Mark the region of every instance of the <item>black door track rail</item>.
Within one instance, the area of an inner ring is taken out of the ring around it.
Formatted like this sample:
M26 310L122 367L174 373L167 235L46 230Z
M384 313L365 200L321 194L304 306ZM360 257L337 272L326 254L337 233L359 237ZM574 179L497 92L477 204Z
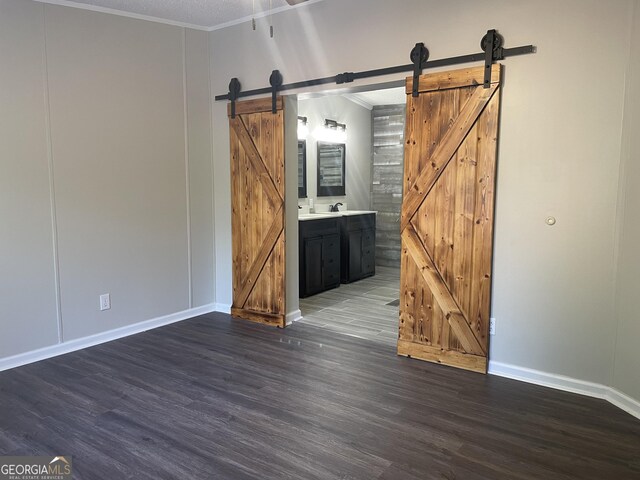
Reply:
M418 97L419 77L424 69L434 68L459 64L483 61L485 66L484 87L489 89L491 77L491 65L496 61L512 56L535 53L536 47L531 45L509 48L503 48L504 38L494 29L490 29L483 37L480 43L483 52L429 61L429 51L423 43L417 43L412 50L410 56L412 63L398 66L358 72L347 72L333 76L284 84L281 73L277 70L273 71L270 78L270 87L241 91L240 81L236 78L231 79L229 86L229 93L215 96L215 100L231 100L231 116L235 118L235 103L239 98L267 94L272 94L272 111L276 113L276 96L278 92L332 83L339 84L350 83L356 80L378 76L388 75L406 72L413 72L413 81L412 96Z

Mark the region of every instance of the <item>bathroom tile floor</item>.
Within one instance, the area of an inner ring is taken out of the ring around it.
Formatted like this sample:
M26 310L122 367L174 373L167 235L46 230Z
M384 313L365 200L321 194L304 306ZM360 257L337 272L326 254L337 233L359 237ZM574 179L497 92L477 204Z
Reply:
M399 268L376 266L376 275L348 284L343 284L337 288L300 300L300 308L304 319L299 322L309 324L335 332L367 339L395 347L398 333L398 305L388 305L399 298L400 272Z

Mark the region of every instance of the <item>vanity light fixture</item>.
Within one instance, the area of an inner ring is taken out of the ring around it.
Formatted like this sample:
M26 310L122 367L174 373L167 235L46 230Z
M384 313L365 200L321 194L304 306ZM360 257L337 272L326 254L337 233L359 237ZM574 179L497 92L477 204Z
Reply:
M308 127L308 118L304 116L298 116L298 124L297 131L298 139L301 140L305 140L308 135L309 132Z
M324 127L317 137L318 140L330 142L335 143L345 143L347 138L346 133L346 124L339 123L335 120L329 119L325 119Z
M344 133L346 130L346 124L339 123L335 120L329 119L325 119L325 128L328 128L336 130L339 129L343 131Z

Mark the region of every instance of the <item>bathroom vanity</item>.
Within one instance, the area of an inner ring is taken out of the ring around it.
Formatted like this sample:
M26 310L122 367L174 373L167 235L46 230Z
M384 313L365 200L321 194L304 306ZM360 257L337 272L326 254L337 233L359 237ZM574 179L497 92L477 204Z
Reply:
M340 216L311 215L302 216L299 220L299 271L300 297L306 297L339 286L340 282Z
M315 214L303 214L299 216L299 277L300 297L304 298L338 286L342 283L349 283L375 274L375 212L367 211L347 211Z
M363 213L351 214L345 211L345 215L340 218L341 252L341 283L349 283L375 274L375 239L376 217L375 213Z

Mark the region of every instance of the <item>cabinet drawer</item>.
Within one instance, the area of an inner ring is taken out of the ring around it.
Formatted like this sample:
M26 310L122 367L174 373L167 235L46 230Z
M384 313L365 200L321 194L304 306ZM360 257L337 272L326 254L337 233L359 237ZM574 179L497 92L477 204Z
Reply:
M363 255L362 264L362 274L365 276L371 275L375 273L375 258L374 256L368 257L364 257Z
M340 284L340 272L339 268L334 268L330 270L325 268L324 283L326 288L338 285Z
M299 222L299 239L300 241L306 238L320 236L339 234L339 219L335 218L325 218L323 219L318 219L302 221Z
M323 257L323 267L325 276L331 275L335 273L339 276L340 272L340 259L339 254L335 255L328 255Z
M375 214L363 214L361 215L355 215L351 216L343 217L343 225L348 231L370 229L375 230Z
M326 268L335 268L339 269L340 261L340 257L339 253L332 254L334 255L328 254L323 256L323 266Z
M326 255L327 254L331 253L339 255L339 235L331 235L323 238L324 246Z
M365 248L366 247L371 247L373 250L375 243L375 231L373 230L367 229L362 232L362 245L364 250Z
M374 258L375 258L375 247L372 245L366 245L368 246L363 245L362 249L362 253L363 261L364 263L365 258L368 259L369 257Z

